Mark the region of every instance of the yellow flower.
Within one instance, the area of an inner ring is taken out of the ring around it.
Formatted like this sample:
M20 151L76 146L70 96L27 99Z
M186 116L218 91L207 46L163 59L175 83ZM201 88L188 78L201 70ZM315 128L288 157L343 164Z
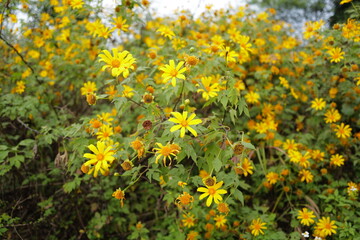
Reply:
M216 93L219 92L219 84L217 83L211 84L213 79L212 79L211 75L210 77L202 77L201 80L202 84L204 88L202 89L198 89L197 92L202 92L202 96L205 100L209 100L209 98L215 97L219 94Z
M277 173L273 172L269 172L266 176L268 182L273 185L274 184L276 184L277 180L278 182L279 176Z
M98 132L96 133L97 137L100 141L105 141L110 140L110 135L111 137L114 133L113 132L113 128L108 125L102 125Z
M186 68L185 67L181 68L183 66L184 62L185 61L180 61L175 67L175 63L174 60L170 60L169 63L159 68L163 73L162 75L164 84L165 83L169 81L167 80L171 80L172 86L176 87L176 79L181 79L185 80L185 75L181 74L186 71Z
M308 170L303 169L301 170L300 171L298 176L302 179L301 180L302 182L307 181L305 182L309 183L313 181L313 177L314 177L310 171Z
M98 141L96 147L92 144L87 147L95 154L86 153L82 156L89 159L88 161L84 163L84 166L88 166L93 165L96 167L89 170L88 174L90 174L94 171L94 177L98 176L99 169L101 173L103 176L108 175L109 171L109 165L113 162L115 158L113 157L114 151L112 151L112 147L110 146L106 146L104 142Z
M71 0L70 4L73 9L78 9L82 8L83 4L84 4L83 0Z
M101 54L99 54L100 59L99 62L103 61L107 64L106 65L102 67L102 72L103 71L108 68L112 69L111 70L112 76L117 77L122 74L124 78L128 77L129 73L129 69L134 69L135 58L127 51L119 52L118 49L114 48L113 50L112 48L113 57L110 52L106 50L103 50Z
M121 31L127 32L128 30L129 25L127 24L126 23L127 20L122 18L122 16L115 18L112 19L115 21L111 23L116 26L114 28L114 29L118 29L119 30L118 32L119 36Z
M96 85L96 83L91 81L87 81L89 82L84 83L83 87L79 90L81 90L81 95L87 95L89 93L93 93L97 90Z
M168 158L170 162L169 164L171 164L172 158L171 160L171 156L176 156L180 151L180 147L176 144L169 144L169 143L164 146L160 143L155 143L160 147L152 149L155 150L158 155L155 160L156 165L157 164L159 159L163 156L163 163L165 167L166 165L166 159Z
M124 202L123 204L123 202L125 198L125 192L120 189L122 188L117 189L115 192L113 192L112 196L115 198L120 200L121 207L123 207Z
M247 101L249 103L259 103L260 95L258 93L251 91L249 92L245 95L246 102Z
M341 51L341 48L331 48L331 49L326 52L330 55L331 60L329 61L331 62L335 62L335 63L339 62L343 59L345 58L343 56L345 53Z
M190 228L195 225L195 219L193 214L189 213L190 214L184 214L182 215L184 219L182 219L182 222L184 226Z
M200 187L196 190L200 192L204 192L204 193L200 195L199 200L201 200L205 198L206 197L208 197L206 203L207 206L209 207L212 203L213 199L216 204L219 204L223 199L220 194L226 194L227 192L227 191L223 189L218 189L223 185L223 181L221 181L212 186Z
M296 143L295 142L293 139L287 139L283 144L283 148L286 150L290 151L291 150L297 150L298 148L298 144Z
M222 50L219 55L225 57L225 59L227 63L230 62L236 62L236 57L237 59L238 55L235 51L230 51L230 47L223 47Z
M315 228L316 230L320 232L320 234L324 236L324 237L332 235L333 233L336 234L336 230L334 230L338 227L335 225L335 221L331 221L329 217L322 217L318 222L316 227Z
M342 0L340 3L340 5L344 5L343 4L351 2L353 0Z
M202 123L202 120L200 119L193 119L197 116L194 113L188 118L187 119L188 113L189 112L185 111L181 114L178 112L171 112L171 114L176 118L170 118L168 121L178 124L171 127L170 132L172 132L176 131L180 129L180 136L182 139L185 135L186 130L189 130L195 137L197 136L197 132L189 125L196 125Z
M341 118L341 116L337 109L332 108L330 109L324 114L325 118L326 119L324 119L326 123L331 123L339 121Z
M326 106L326 102L321 98L314 98L316 99L310 102L312 103L311 108L312 108L316 110L321 110Z
M261 233L261 234L265 234L264 233L262 229L267 229L267 227L265 227L266 223L262 222L260 218L256 219L254 219L249 227L251 231L251 233L252 235L257 236Z
M334 131L336 132L336 136L339 138L349 138L351 136L351 132L352 128L351 129L349 125L345 125L344 123L339 124L341 125L336 125L336 129Z
M183 192L183 194L181 194L176 198L175 203L179 208L186 206L191 204L194 200L193 196L192 196L188 193L187 192Z
M289 83L287 79L283 77L279 77L280 83L281 85L288 89L289 87L290 89L290 87Z
M344 165L344 161L345 161L344 157L342 155L336 154L337 155L332 155L330 159L330 164L332 165L339 166Z
M251 161L247 158L245 158L241 161L243 162L238 163L236 167L235 166L235 170L237 174L241 174L245 176L246 178L250 173L250 175L253 174L253 167Z
M186 240L193 240L197 239L197 238L199 235L199 233L195 231L190 231L187 235Z
M171 41L172 39L175 35L175 33L167 26L162 26L155 32L160 32L161 34L162 35L169 38Z
M315 216L313 212L314 211L308 211L308 209L307 208L303 208L303 209L298 211L298 215L297 219L301 219L301 224L308 226L313 223L315 222L313 218L315 218Z
M130 144L131 148L132 147L136 152L137 150L138 158L142 157L145 153L145 149L144 144L141 140L142 139L136 138L136 140L132 141Z
M122 85L124 89L122 93L122 97L131 98L133 95L134 97L134 89L127 85L124 84Z
M216 215L216 217L214 217L216 227L219 228L223 227L227 221L227 218L226 220L225 215Z

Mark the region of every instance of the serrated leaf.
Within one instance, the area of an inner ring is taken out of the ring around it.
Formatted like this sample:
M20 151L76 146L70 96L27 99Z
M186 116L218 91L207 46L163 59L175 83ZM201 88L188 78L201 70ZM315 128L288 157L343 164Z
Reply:
M244 207L244 198L243 194L240 190L236 189L235 189L233 193L233 194L237 200L239 200Z
M24 162L25 157L22 155L16 155L16 156L9 158L10 166L16 166L14 167L18 168L20 167L22 162Z
M222 165L223 165L221 160L219 158L215 158L213 161L213 167L216 172L220 172L218 171L221 169Z
M230 111L230 118L233 123L234 125L236 121L235 119L237 118L236 114L236 110L232 109L230 109L229 113Z
M255 146L250 143L246 142L244 142L244 141L240 143L246 148L254 150L256 149Z

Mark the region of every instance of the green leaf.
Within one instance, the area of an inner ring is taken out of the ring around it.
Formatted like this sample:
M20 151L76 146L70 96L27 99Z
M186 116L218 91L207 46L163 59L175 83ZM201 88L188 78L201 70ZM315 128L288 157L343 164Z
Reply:
M244 207L244 198L243 194L240 190L236 189L234 189L233 194L237 200L239 200Z
M64 188L65 193L69 193L73 191L75 189L80 186L81 182L81 179L80 178L76 176L72 181L68 182L63 185L63 190Z
M229 112L230 114L230 118L234 125L236 122L235 118L236 119L237 118L237 114L236 110L232 109L231 108Z
M254 150L257 149L253 146L255 145L250 144L252 143L244 142L244 141L240 143L246 148Z
M10 166L16 166L14 167L18 168L20 167L22 162L24 162L25 158L23 155L16 155L16 156L9 158Z
M34 141L34 139L27 139L23 140L17 145L22 146L28 146L33 145Z
M215 171L218 172L219 172L222 166L223 165L221 160L219 158L215 158L213 162L213 166Z
M9 152L10 151L1 151L0 154L0 162L6 158Z

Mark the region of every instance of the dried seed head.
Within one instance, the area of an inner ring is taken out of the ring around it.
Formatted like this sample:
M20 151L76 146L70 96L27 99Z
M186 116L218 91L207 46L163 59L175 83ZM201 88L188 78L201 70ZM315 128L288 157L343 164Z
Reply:
M216 182L214 178L210 177L209 177L205 179L204 182L206 186L211 186L215 185Z
M123 170L127 171L131 170L133 166L132 162L128 161L130 160L125 160L121 165L121 166L123 169Z
M237 144L234 146L234 150L233 150L235 155L239 155L243 152L244 148L245 147L241 144Z
M142 125L145 130L150 130L152 127L152 121L148 120L145 120Z

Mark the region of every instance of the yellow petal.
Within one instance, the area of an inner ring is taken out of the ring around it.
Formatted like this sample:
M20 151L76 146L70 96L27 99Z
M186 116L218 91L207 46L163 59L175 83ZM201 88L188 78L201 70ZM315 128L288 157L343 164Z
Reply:
M176 126L171 127L170 132L173 132L178 130L183 126L179 125L174 125Z
M210 195L207 200L206 203L207 206L209 207L211 205L213 198L214 197Z

